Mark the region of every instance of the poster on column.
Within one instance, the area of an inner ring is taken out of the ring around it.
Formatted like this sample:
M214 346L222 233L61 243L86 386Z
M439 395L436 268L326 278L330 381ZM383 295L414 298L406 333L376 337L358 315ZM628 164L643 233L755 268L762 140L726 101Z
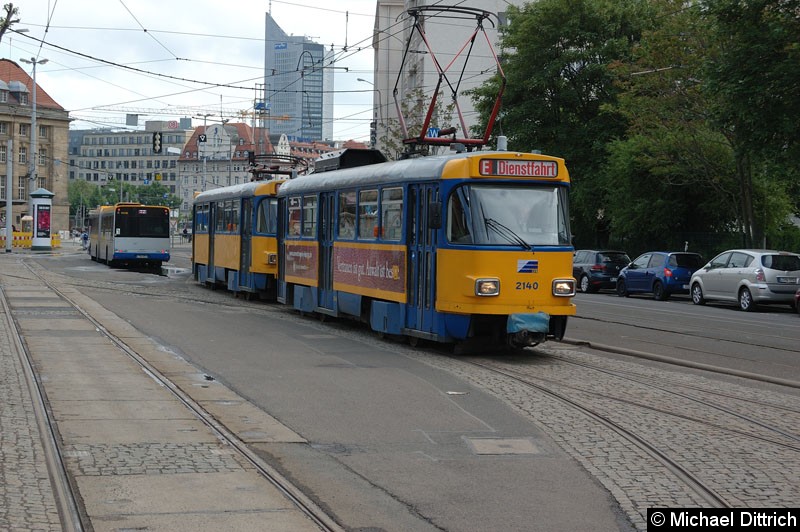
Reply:
M36 206L37 213L36 238L49 238L51 235L51 218L50 213L51 205L39 204Z

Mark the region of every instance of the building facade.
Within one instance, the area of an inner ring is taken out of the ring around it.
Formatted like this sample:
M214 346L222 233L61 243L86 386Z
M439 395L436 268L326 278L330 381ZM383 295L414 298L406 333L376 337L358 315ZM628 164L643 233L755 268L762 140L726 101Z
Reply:
M40 85L36 83L36 131L31 131L33 106L33 79L16 63L7 59L0 59L0 212L1 226L5 228L6 200L9 191L13 203L11 216L12 224L19 230L23 230L23 217L29 213L29 194L32 189L43 188L53 193L51 216L51 231L69 230L69 204L67 192L67 165L62 163L67 159L69 116L68 112L53 100ZM31 157L35 164L36 182L32 184L29 174ZM11 162L12 190L6 190L9 162ZM31 133L36 134L36 153L31 153Z
M178 160L178 169L181 183L180 192L181 203L180 216L184 219L191 217L192 202L195 194L210 189L249 182L251 178L249 160L249 154L256 149L257 140L253 128L244 123L226 123L197 127L185 145ZM273 153L272 145L264 135L258 142L264 153Z
M70 180L79 179L101 186L106 186L113 182L126 183L138 186L158 182L167 187L172 194L179 194L178 160L186 143L193 133L190 118L173 121L147 121L144 130L116 130L106 129L84 130L70 130L69 135L69 157L70 165L69 176ZM155 153L153 144L155 134L160 134L161 153Z
M332 122L332 107L333 79L332 70L326 62L327 53L324 45L313 42L308 37L287 35L268 12L266 15L264 96L267 108L272 117L286 117L280 120L270 120L270 132L274 134L283 134L304 142L330 139L333 133Z

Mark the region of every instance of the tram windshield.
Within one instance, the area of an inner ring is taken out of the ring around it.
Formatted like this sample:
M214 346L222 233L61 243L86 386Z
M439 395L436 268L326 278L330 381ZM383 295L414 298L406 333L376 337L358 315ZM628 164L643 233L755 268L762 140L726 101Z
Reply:
M571 241L568 218L568 208L567 191L565 187L541 186L484 185L462 185L451 194L447 207L447 241L458 244L516 246L527 249L544 245L569 245Z

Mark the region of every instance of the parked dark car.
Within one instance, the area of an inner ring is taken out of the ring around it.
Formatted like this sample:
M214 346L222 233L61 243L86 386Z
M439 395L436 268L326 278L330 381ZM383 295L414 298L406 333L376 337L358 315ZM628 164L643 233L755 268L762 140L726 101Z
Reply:
M655 251L642 254L620 271L617 282L616 289L619 296L623 297L635 293L652 293L656 300L665 301L673 294L680 293L689 294L689 284L692 274L704 265L703 258L698 253L680 252L669 252Z
M595 292L601 289L615 289L617 281L617 277L621 269L630 264L630 258L624 251L608 250L579 250L574 253L573 260L573 275L578 282L578 287L581 292Z
M800 289L798 289L794 297L794 306L795 310L799 315L800 313Z

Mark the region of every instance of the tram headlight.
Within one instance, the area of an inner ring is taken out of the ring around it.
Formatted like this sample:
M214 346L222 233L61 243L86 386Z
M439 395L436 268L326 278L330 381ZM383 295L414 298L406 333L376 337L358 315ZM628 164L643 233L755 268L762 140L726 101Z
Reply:
M500 289L500 283L499 279L493 278L484 278L482 279L477 279L475 283L475 295L480 296L495 296L499 295Z
M575 296L576 292L575 287L576 284L575 279L555 279L552 284L552 294L557 297L570 297Z

